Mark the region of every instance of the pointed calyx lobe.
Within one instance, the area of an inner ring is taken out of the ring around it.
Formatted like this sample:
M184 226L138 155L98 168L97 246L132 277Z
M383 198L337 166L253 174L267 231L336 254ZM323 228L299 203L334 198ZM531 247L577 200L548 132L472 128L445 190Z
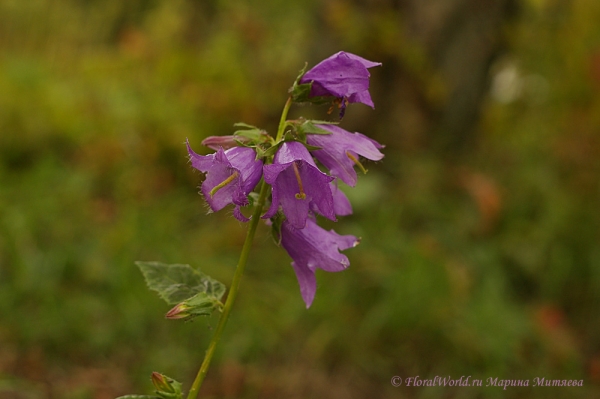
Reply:
M360 240L351 235L340 235L333 231L327 231L319 227L312 218L308 218L304 228L300 229L295 228L288 220L284 221L281 227L281 243L293 260L292 264L300 286L301 294L308 308L312 303L316 290L315 272L317 268L330 272L337 272L346 269L349 265L349 259L338 251L357 246Z
M271 207L262 218L270 218L274 216L280 206L289 223L300 230L305 226L310 209L332 220L336 220L332 193L329 184L334 178L320 171L305 146L301 143L293 141L283 143L274 157L273 163L263 167L265 181L272 186L272 198Z
M229 204L235 204L234 216L242 221L248 221L240 212L240 206L245 206L249 204L248 195L258 183L262 175L262 161L256 159L256 153L253 148L243 147L235 147L225 150L221 148L215 153L204 156L196 153L192 150L188 141L187 145L190 158L193 167L206 173L206 178L201 186L201 190L212 211L219 211Z

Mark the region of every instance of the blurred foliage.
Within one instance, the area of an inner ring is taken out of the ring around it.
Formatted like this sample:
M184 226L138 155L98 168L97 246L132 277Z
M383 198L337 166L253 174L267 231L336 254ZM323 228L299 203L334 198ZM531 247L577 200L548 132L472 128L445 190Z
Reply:
M306 61L311 65L341 49L385 64L372 70L375 111L353 104L343 125L373 136L386 145L386 157L349 191L355 214L330 227L363 237L360 247L347 251L352 267L341 274L318 274L319 287L313 308L305 309L286 253L272 244L266 229L259 231L239 297L204 388L204 397L234 398L587 398L600 397L600 212L600 135L600 2L533 0L519 2L515 18L502 20L495 39L502 41L482 82L489 82L489 95L461 105L458 111L475 116L473 126L448 114L459 90L436 59L437 53L411 33L418 24L400 1L253 2L172 0L98 1L5 0L0 2L0 313L0 398L107 398L148 389L151 371L160 371L190 384L217 319L174 324L162 318L168 307L146 287L134 260L189 263L229 285L246 230L226 212L208 215L196 188L202 178L188 165L184 141L188 137L195 149L207 135L231 134L233 122L242 121L274 131L289 86ZM469 376L484 380L484 387L393 388L388 381L393 376ZM485 379L584 379L583 388L485 387ZM291 116L324 116L325 107L296 107ZM461 55L476 51L463 46Z

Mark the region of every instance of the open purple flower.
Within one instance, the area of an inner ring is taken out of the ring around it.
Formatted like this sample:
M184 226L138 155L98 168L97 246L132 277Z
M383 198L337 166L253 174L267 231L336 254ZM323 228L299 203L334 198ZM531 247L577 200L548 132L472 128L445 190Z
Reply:
M331 133L332 134L311 134L307 135L307 143L312 146L320 147L321 149L311 151L315 158L330 170L330 174L337 177L350 186L354 187L356 184L357 176L353 166L358 166L365 171L363 166L359 161L359 156L372 160L380 160L385 156L378 150L384 147L374 140L366 136L359 133L351 133L335 125L327 124L319 124L318 127Z
M256 159L256 153L252 148L244 147L236 147L226 150L220 149L215 153L204 156L195 153L187 142L188 151L193 167L207 173L205 181L201 184L201 190L211 209L216 212L222 209L229 204L235 204L234 215L239 221L249 221L240 211L240 206L245 206L249 204L248 195L258 183L262 175L262 161Z
M272 205L263 218L272 218L281 206L284 214L293 226L300 229L304 227L310 209L332 220L336 220L332 193L329 184L334 178L320 171L305 146L299 142L286 142L281 145L275 156L272 164L263 166L264 180L272 186Z
M353 54L341 51L324 60L305 73L300 80L299 83L303 84L312 83L310 94L311 97L331 96L338 98L341 102L341 117L347 103L362 103L374 107L369 91L369 82L370 74L367 69L381 65L381 63L373 62Z
M316 283L315 272L317 268L330 272L336 272L344 270L349 266L349 259L338 251L357 246L360 240L353 235L339 235L333 230L327 231L318 226L312 218L308 218L304 228L298 229L293 226L287 220L283 222L281 229L281 243L293 260L292 264L300 286L300 291L307 308L311 306L316 292Z

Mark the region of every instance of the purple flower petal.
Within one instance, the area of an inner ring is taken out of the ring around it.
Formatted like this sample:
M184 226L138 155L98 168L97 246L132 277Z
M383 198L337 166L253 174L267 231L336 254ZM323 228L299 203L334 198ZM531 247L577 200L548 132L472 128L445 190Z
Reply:
M187 141L188 152L193 167L206 173L206 178L201 186L201 190L212 211L219 211L229 204L237 205L233 215L244 222L246 218L239 212L239 206L244 206L249 204L247 196L259 182L262 175L262 161L256 159L256 153L252 148L242 147L236 147L226 150L220 149L215 153L204 156L195 153Z
M272 186L272 199L271 206L262 218L269 218L275 215L280 205L287 219L297 228L303 228L305 224L310 209L332 220L336 220L332 193L329 184L335 178L325 174L318 169L305 146L298 142L284 142L274 157L273 164L263 166L265 181Z
M381 160L384 155L378 150L384 147L377 142L359 133L351 133L335 125L326 124L316 126L332 133L327 135L311 134L307 135L307 144L320 147L322 149L311 151L316 159L329 169L331 175L337 177L350 186L354 187L356 184L357 176L354 168L358 161L359 156L372 160Z
M300 84L312 83L310 96L314 97L325 96L331 96L336 97L342 100L342 113L345 106L345 102L354 103L359 102L374 107L372 100L368 91L370 74L367 69L381 65L381 63L376 63L350 53L343 52L339 52L324 60L308 71L303 76L300 80Z
M293 226L287 220L283 222L281 230L281 243L293 260L292 264L300 286L301 294L308 308L312 304L316 290L315 272L317 268L330 272L336 272L344 270L349 266L349 259L338 251L357 246L360 240L351 235L340 235L333 231L327 231L319 227L312 218L308 218L304 228L298 229Z
M350 202L344 192L340 190L335 182L331 182L330 185L333 197L335 214L338 216L346 216L352 214L352 208Z

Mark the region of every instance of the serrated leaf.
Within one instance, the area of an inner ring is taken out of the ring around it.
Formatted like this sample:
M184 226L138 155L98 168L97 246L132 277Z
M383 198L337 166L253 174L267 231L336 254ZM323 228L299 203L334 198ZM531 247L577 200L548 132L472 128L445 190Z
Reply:
M176 304L193 297L199 293L203 293L210 297L219 301L225 293L225 285L195 269L188 265L180 264L166 264L158 262L138 262L135 263L140 269L150 289L158 292L159 296L169 304Z

